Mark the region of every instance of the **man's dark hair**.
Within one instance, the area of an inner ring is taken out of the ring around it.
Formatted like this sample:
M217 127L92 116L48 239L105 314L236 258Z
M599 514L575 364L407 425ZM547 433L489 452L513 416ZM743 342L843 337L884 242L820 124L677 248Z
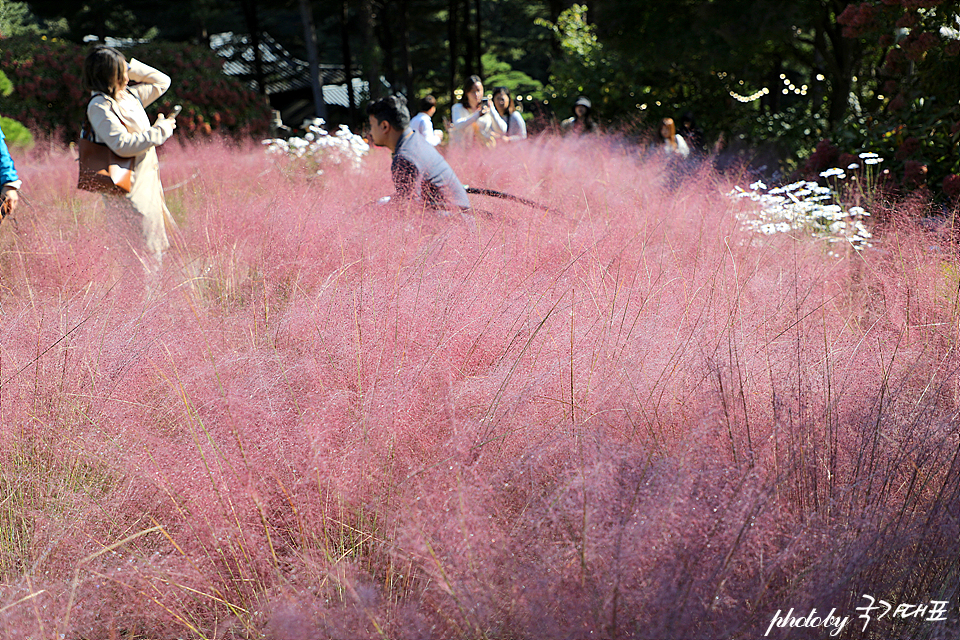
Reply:
M368 104L367 111L367 116L374 116L378 122L387 121L395 130L402 131L409 125L410 117L406 104L406 98L401 95L391 95Z
M419 112L425 112L437 106L437 102L435 97L431 95L428 95L420 100Z

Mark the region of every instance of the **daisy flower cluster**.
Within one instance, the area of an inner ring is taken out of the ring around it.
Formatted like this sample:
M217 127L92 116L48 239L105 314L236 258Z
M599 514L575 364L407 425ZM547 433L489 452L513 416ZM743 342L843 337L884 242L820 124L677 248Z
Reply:
M871 215L860 206L843 207L839 202L837 190L812 181L802 181L770 189L761 181L753 182L747 190L737 186L727 195L735 199L744 199L756 204L738 215L745 228L766 235L781 233L809 233L832 244L845 243L860 251L871 246L871 235L863 220ZM821 173L821 177L843 179L843 170L831 169Z
M859 153L859 162L851 162L846 169L835 168L827 169L819 174L826 186L814 181L801 181L770 189L761 181L754 182L747 190L737 186L727 195L735 199L744 199L754 204L737 215L747 229L766 235L781 233L807 233L833 244L845 243L858 251L871 247L872 235L864 222L871 214L860 205L872 203L878 183L878 166L884 159L872 152Z
M348 126L342 125L331 135L322 126L325 122L321 119L315 119L306 125L306 133L301 137L292 137L288 139L269 139L262 141L268 153L290 159L312 161L317 167L316 174L323 175L322 165L330 163L338 165L345 164L354 169L360 169L363 158L369 150L369 145L362 137L351 132Z

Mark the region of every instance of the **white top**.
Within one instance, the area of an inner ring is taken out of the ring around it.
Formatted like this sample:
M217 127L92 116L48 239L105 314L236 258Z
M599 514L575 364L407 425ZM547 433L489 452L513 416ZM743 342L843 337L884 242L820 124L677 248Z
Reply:
M432 119L425 112L421 112L410 119L410 126L413 130L418 132L433 146L437 146L441 141L441 137L437 135L433 127Z
M527 133L525 123L519 112L515 111L509 115L507 130L507 136L511 139L526 139Z
M507 125L494 108L490 108L487 113L481 116L480 110L470 111L462 104L458 102L452 107L452 120L451 140L456 143L465 144L469 141L478 141L487 146L495 144L496 138L503 136L507 130Z
M687 144L682 135L677 134L675 137L677 144L676 148L675 148L664 140L663 147L669 153L674 153L685 158L689 156L690 152L689 146Z

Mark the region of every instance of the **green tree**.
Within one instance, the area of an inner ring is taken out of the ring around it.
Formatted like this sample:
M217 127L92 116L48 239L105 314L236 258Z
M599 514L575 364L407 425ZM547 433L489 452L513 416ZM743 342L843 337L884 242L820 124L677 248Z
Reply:
M3 132L8 146L28 149L33 147L33 137L29 131L20 123L10 118L0 115L0 128ZM0 71L0 96L7 98L13 91L13 87L12 83L3 71Z
M957 71L960 66L960 0L888 0L883 2L864 2L852 4L837 18L845 37L870 51L874 63L871 74L861 79L862 111L852 118L836 137L841 151L850 151L858 142L885 156L893 177L904 189L927 188L937 192L952 182L960 171L960 85Z
M485 74L485 89L489 92L496 87L504 86L514 95L530 95L535 99L540 100L544 99L543 84L522 71L513 69L510 64L500 61L491 53L485 53L482 58L482 62Z
M576 4L560 13L555 23L541 18L536 23L552 31L559 45L559 52L551 64L549 92L559 104L571 104L580 95L585 95L593 102L593 110L598 116L607 119L628 117L631 113L629 105L634 86L628 73L624 58L615 49L605 46L596 35L596 27L587 21L587 6Z
M95 35L102 40L108 35L115 36L139 38L148 38L156 35L157 30L140 22L128 3L122 4L108 0L88 0L84 2L77 2L73 0L30 0L28 4L32 12L43 19L52 20L64 20L68 26L65 37L79 43L88 35Z
M66 33L68 29L66 20L62 18L51 20L44 20L36 16L30 9L27 3L8 0L0 0L0 38L24 34L60 36Z

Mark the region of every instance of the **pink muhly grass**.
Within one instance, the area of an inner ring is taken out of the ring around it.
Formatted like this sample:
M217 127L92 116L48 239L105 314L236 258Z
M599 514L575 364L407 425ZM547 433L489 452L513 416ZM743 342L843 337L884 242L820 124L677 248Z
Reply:
M955 593L957 520L957 265L951 241L889 218L873 251L836 258L811 238L752 235L738 226L724 180L705 167L668 182L664 163L604 139L543 138L490 151L448 152L461 180L545 203L549 212L476 195L472 221L372 203L391 192L386 151L372 150L361 173L331 165L321 175L221 142L164 149L161 162L176 225L158 289L147 294L120 247L103 243L111 227L96 197L61 188L36 189L18 216L17 234L3 227L0 344L1 628L4 636L159 637L559 637L716 638L760 635L778 609L836 608L853 617L861 592L911 602ZM26 185L42 171L70 182L70 156L55 154L23 170ZM901 620L890 629L907 636L919 628Z

